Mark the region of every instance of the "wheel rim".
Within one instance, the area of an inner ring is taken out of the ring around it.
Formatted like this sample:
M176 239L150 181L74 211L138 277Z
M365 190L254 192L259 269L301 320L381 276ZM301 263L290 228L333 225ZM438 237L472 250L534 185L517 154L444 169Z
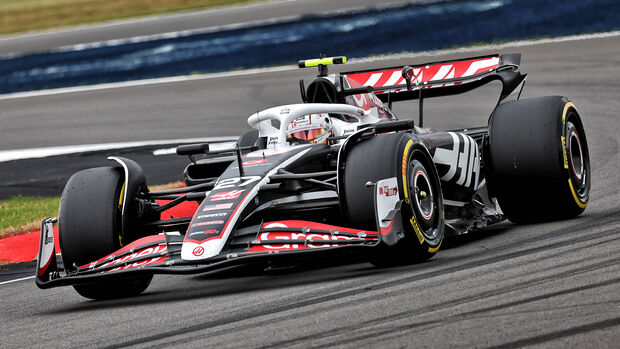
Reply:
M434 201L433 193L431 185L429 180L425 172L421 170L417 170L414 176L413 184L414 186L414 191L415 203L423 218L428 221L432 218L434 207L433 201Z
M408 180L408 189L411 194L411 200L410 204L411 210L417 221L420 227L420 231L426 240L433 241L438 237L439 231L437 227L437 212L439 212L435 195L439 192L437 184L427 172L423 163L416 159L411 159L409 163Z
M587 150L585 143L585 139L582 134L574 123L570 121L566 122L567 145L566 143L568 161L570 162L569 169L570 178L576 190L576 194L582 202L587 198L589 187L589 160Z
M574 175L577 179L581 181L584 174L583 157L582 147L580 142L579 137L573 125L571 129L572 123L569 127L570 131L568 146L570 161L571 159L571 167Z

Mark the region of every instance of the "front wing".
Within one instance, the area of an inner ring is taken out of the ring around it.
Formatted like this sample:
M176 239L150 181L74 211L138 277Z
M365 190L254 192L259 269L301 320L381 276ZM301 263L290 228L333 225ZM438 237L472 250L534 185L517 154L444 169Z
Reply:
M386 187L395 188L396 177L375 182L375 208L377 220L377 231L366 231L301 220L290 220L267 222L257 226L244 228L237 230L220 254L208 259L199 261L189 261L181 259L181 248L183 244L183 236L177 232L169 232L143 237L106 256L81 266L68 266L58 267L54 251L53 218L47 218L42 221L40 245L35 280L37 286L43 289L66 285L85 284L115 279L131 278L149 274L195 274L204 273L237 265L248 264L258 261L272 261L301 260L325 256L361 252L380 245L391 246L404 236L400 207L402 203L394 193L388 196L384 194ZM204 252L198 246L193 252L197 255Z

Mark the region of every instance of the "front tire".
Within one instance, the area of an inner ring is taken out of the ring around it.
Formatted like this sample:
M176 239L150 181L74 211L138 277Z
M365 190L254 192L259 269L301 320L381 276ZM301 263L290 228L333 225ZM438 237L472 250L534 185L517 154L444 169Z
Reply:
M122 229L122 221L121 210L123 201L122 197L124 182L120 167L101 167L81 171L73 175L66 184L62 194L59 212L59 242L63 263L66 270L74 270L81 266L105 256L117 250L130 241L125 241L121 233ZM104 299L126 297L136 295L144 291L152 279L152 275L130 279L123 279L92 284L74 285L75 290L84 297L94 299Z
M374 137L355 145L347 156L344 174L344 200L349 221L352 226L360 229L377 230L374 208L374 197L372 188L366 187L367 181L374 182L386 178L397 177L400 198L403 202L401 212L403 220L404 236L395 246L383 249L370 260L372 264L381 267L407 264L427 260L435 255L443 240L445 228L444 224L443 203L440 181L431 157L425 147L411 133L396 133Z

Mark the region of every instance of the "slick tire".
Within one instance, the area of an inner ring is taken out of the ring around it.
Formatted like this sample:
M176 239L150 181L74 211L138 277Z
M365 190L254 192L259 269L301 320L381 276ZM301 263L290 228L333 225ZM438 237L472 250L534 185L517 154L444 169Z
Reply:
M344 192L345 212L352 226L360 229L377 230L377 226L374 207L373 187L367 187L365 183L393 177L397 178L400 199L403 200L401 212L405 229L404 236L395 246L383 248L371 257L371 263L380 267L408 264L426 260L435 255L441 245L445 232L442 195L440 181L431 157L426 148L410 133L401 132L378 136L355 145L347 156L344 174Z
M251 130L244 134L239 137L238 143L240 147L258 146L259 149L266 149L266 140L264 137L259 139L259 134L258 130ZM248 150L244 152L249 152Z
M582 122L575 106L565 97L553 96L519 100L500 104L490 117L488 151L489 186L492 192L497 198L501 208L510 221L517 223L527 223L570 218L579 215L584 211L589 199L591 174L587 142Z
M258 139L258 130L252 130L240 136L238 142L240 147L252 146L255 145Z
M122 247L121 230L121 210L122 204L121 195L124 182L121 168L114 167L100 167L81 171L73 175L66 184L62 194L59 212L59 242L63 263L66 269L70 271L87 263L94 261L111 253ZM152 279L152 275L132 279L124 279L103 283L76 285L74 287L78 293L85 297L93 299L103 299L123 297L136 295L144 291Z

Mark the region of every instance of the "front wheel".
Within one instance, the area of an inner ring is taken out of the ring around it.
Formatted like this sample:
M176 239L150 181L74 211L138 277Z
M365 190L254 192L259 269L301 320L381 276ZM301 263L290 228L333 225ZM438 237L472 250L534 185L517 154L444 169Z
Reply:
M398 185L399 197L402 202L401 208L402 224L405 230L403 236L394 247L384 248L372 257L371 263L379 267L407 264L427 260L435 255L443 240L445 228L441 187L437 171L425 146L410 133L395 133L375 137L355 145L347 156L344 174L344 194L345 210L351 225L360 229L375 230L377 219L375 215L373 189L366 187L366 183L388 178L396 177Z
M66 270L72 270L112 253L128 243L122 233L122 221L123 189L125 185L120 167L99 167L78 172L71 177L64 188L61 199L59 214L59 241L63 263ZM136 295L144 291L152 279L152 274L131 279L122 279L91 284L74 285L75 290L84 297L94 299L104 299L126 297Z

